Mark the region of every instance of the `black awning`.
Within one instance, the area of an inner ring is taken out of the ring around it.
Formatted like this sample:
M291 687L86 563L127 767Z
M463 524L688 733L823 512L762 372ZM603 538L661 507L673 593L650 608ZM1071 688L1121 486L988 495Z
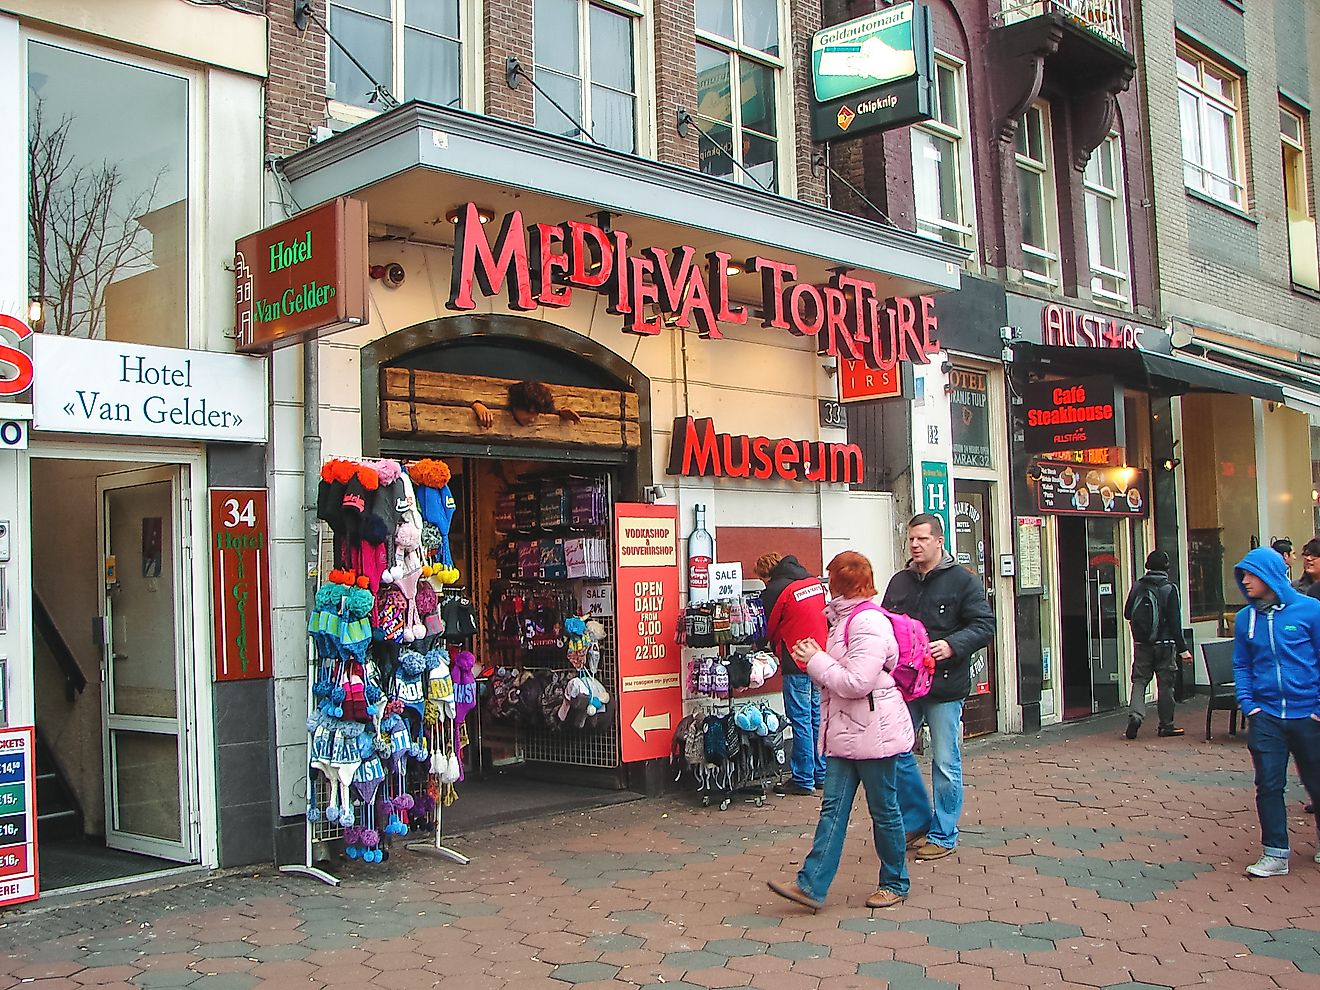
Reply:
M1142 350L1115 348L1082 348L1016 343L1013 348L1018 361L1027 366L1064 374L1112 374L1122 385L1174 394L1201 391L1246 395L1281 403L1286 401L1281 385L1229 366L1178 354L1159 354Z

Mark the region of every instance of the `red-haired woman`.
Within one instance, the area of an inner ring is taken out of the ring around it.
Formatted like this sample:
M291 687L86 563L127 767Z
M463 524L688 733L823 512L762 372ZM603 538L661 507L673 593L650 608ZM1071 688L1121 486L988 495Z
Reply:
M871 563L860 553L846 551L833 558L827 569L832 600L827 607L830 631L825 649L810 638L793 645L793 657L806 664L808 674L822 689L822 747L827 759L824 798L813 845L793 885L770 880L769 886L777 894L815 911L821 908L838 868L850 815L859 783L864 789L873 824L874 844L881 861L878 888L865 902L869 908L891 907L904 899L910 887L905 854L905 836L896 787L896 757L911 750L914 738L911 719L891 673L899 654L891 622L872 602L877 593Z

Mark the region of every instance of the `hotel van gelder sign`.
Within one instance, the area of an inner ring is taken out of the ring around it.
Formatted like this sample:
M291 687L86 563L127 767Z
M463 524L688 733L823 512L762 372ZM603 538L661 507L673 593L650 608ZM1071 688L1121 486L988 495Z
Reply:
M341 196L235 242L236 314L236 349L242 352L263 352L367 323L367 204Z
M730 298L730 253L712 250L699 260L693 246L633 248L629 234L575 221L524 226L520 210L507 214L492 241L487 237L477 205L468 203L458 210L450 294L446 307L459 312L476 309L476 293L490 297L505 291L510 309L521 311L570 306L575 292L593 292L606 296L608 312L622 317L624 331L645 336L662 333L668 316L680 328L695 327L704 338L721 339L720 324L747 325L753 312ZM880 298L876 283L838 271L823 285L796 281L797 265L756 255L745 262L744 270L761 276L760 322L763 327L816 338L818 354L859 362L878 370L890 370L902 362L928 363L940 345L931 333L925 333L895 301Z

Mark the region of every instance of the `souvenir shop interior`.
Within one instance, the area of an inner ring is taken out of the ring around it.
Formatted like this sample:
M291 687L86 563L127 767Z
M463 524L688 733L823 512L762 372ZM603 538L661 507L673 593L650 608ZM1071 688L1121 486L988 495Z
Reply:
M622 787L617 693L618 672L611 617L589 611L612 574L610 471L500 458L424 458L413 460L330 460L323 467L317 511L324 526L322 580L311 625L309 816L313 841L341 839L348 858L379 863L394 837L433 830L438 819L446 837L491 824L636 797Z

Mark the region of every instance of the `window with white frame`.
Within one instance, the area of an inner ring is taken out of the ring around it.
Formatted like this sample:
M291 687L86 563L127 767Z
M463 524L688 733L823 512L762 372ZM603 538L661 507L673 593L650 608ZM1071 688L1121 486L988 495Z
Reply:
M1177 52L1177 69L1182 149L1185 186L1242 210L1247 205L1239 117L1242 95L1242 82L1239 76L1190 49L1180 46Z
M1083 174L1086 226L1090 265L1090 287L1096 300L1125 306L1130 302L1128 230L1125 198L1123 192L1122 150L1118 135L1112 132L1091 155Z
M1052 167L1052 140L1048 107L1044 104L1036 104L1028 108L1017 128L1015 150L1018 183L1023 259L1023 276L1030 280L1051 285L1058 284L1057 232Z
M399 101L414 99L442 106L456 106L462 102L461 0L330 0L328 7L328 29L365 69ZM373 84L338 45L327 39L331 97L338 102L364 108L385 109Z
M189 346L190 215L194 207L191 158L195 137L190 129L191 76L167 67L114 53L85 50L62 41L31 39L26 44L27 91L28 259L29 318L35 329L53 335L179 347ZM124 112L125 107L150 108L150 113Z
M535 126L551 133L587 139L578 122L585 126L597 143L630 154L638 150L636 38L642 8L629 3L603 3L584 0L534 0L534 79L551 98L535 92Z
M935 78L935 117L910 128L912 152L916 223L917 233L965 248L974 248L975 242L969 173L964 158L967 153L965 100L961 65L944 56L937 56Z
M1294 284L1313 289L1320 289L1320 259L1317 254L1317 230L1312 203L1308 148L1309 129L1306 119L1300 111L1280 105L1280 122L1285 198L1287 213L1292 280Z
M699 167L705 173L778 192L782 184L778 168L781 154L780 93L785 63L782 53L779 0L695 0L696 29L697 121L705 134L699 137Z

